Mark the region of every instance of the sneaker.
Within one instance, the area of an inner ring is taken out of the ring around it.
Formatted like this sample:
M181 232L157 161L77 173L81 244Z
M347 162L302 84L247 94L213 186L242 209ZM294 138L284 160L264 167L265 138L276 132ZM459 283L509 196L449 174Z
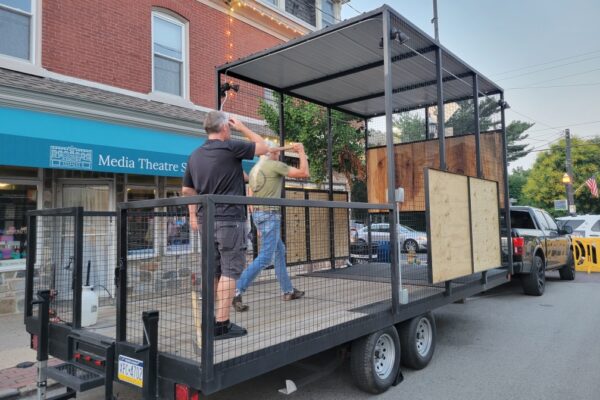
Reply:
M241 295L238 295L234 297L232 301L232 305L237 312L244 312L248 310L249 306L245 304L243 304Z
M283 300L285 301L289 301L293 300L298 299L304 296L305 292L303 291L298 290L294 288L293 292L291 293L287 293L283 295Z
M240 337L247 335L247 330L240 326L233 323L228 322L227 324L223 325L216 324L214 330L214 340L221 340Z

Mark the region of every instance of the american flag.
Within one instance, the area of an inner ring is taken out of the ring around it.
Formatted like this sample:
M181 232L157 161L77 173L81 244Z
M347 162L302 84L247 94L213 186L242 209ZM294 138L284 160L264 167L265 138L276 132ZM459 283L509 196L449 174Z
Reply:
M598 188L597 183L594 177L592 177L586 180L586 185L588 186L593 197L598 198L599 196Z

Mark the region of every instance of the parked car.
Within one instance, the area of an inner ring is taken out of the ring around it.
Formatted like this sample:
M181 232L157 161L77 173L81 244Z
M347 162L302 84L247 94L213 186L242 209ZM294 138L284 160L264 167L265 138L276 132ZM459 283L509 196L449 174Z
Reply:
M570 226L573 230L573 236L590 237L600 237L600 215L579 215L577 216L569 216L557 218L557 222L560 228L564 228L566 226Z
M409 251L415 251L415 252L427 249L427 233L418 231L404 225L397 224L397 230L399 239L402 244L401 250L408 252ZM389 242L389 223L377 223L371 225L371 240L374 242ZM359 230L357 236L357 242L367 242L369 231L367 226Z
M349 223L350 229L350 241L354 243L355 242L357 241L358 235L358 231L365 226L364 224L356 220L350 220L350 225Z
M573 231L569 225L559 228L555 221L546 211L532 207L522 206L515 206L510 209L513 250L513 264L515 274L521 275L521 281L525 294L539 296L543 294L545 289L545 275L547 270L558 270L562 280L573 280L575 276L575 265L571 248L570 235ZM503 250L506 254L507 248L506 237L503 237Z

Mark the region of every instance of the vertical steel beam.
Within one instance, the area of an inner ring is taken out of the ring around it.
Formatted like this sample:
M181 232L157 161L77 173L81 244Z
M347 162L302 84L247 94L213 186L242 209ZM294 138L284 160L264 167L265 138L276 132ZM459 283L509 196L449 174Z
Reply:
M329 201L333 201L333 142L332 113L331 108L327 107L327 162L328 184L328 195ZM335 238L334 215L334 211L331 207L328 212L330 237L329 243L330 259L330 265L331 269L335 269Z
M510 200L508 180L507 144L506 129L506 120L505 115L506 103L504 99L504 92L500 92L501 119L502 139L502 148L503 166L504 168L503 173L504 179L503 183L504 189L504 201L505 223L507 231L508 261L509 272L514 274L513 263L513 250L511 236Z
M115 279L118 287L117 296L117 316L116 337L117 341L127 341L127 264L128 242L127 238L128 226L128 209L121 207L118 211L118 220L117 218L118 230L117 242L118 250L118 265L115 272Z
M33 307L32 303L33 299L33 291L34 275L37 239L37 216L29 214L27 217L28 222L27 227L27 243L26 266L26 272L24 308L24 316L25 320L33 314Z
M372 236L371 229L371 214L369 210L367 210L367 227L368 231L367 235L367 248L368 262L372 261L371 260ZM369 134L368 125L368 119L365 119L365 158L367 161L368 143ZM367 184L366 183L367 189L368 194L368 163L367 168L366 178Z
M436 68L437 90L437 108L438 130L439 154L439 168L446 171L445 139L445 121L444 100L443 85L442 62L442 50L439 46L436 51Z
M391 47L391 15L389 10L385 9L383 13L383 46L384 68L385 113L386 129L386 150L388 182L388 201L392 207L389 215L390 237L391 274L392 294L392 313L397 314L399 309L400 272L399 267L399 254L397 246L397 230L395 226L397 207L395 200L395 164L394 147L392 126L393 108L393 97Z
M279 96L279 136L280 146L283 147L285 146L285 115L284 92L278 92ZM283 243L286 243L287 235L286 226L286 208L281 206L281 236ZM281 198L286 198L286 187L285 183L287 178L284 178L284 183L282 189ZM280 156L280 161L285 162L285 151L281 151Z
M424 108L425 114L425 139L430 139L429 124L429 108L428 106Z
M215 315L215 293L216 289L215 284L215 248L214 244L215 222L215 205L212 199L208 197L202 200L202 225L201 229L202 257L202 300L201 305L202 309L201 326L202 335L201 342L201 361L202 375L201 379L204 385L214 379L214 337Z
M476 172L478 178L484 178L483 173L481 155L480 132L480 111L478 97L479 99L479 92L478 75L473 73L473 93L474 115L474 120L476 156Z
M215 87L216 93L216 101L215 110L220 110L221 104L221 93L220 89L221 85L221 74L218 70L216 73L216 89Z
M73 285L73 327L76 329L81 328L82 296L83 274L83 242L84 238L83 225L83 207L76 207L73 215L74 221L74 256Z

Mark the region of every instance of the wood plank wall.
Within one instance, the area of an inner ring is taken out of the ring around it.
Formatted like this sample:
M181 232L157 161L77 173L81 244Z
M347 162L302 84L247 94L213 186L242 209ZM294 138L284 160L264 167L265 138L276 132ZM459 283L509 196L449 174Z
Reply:
M424 171L425 167L439 168L439 145L437 140L429 140L410 143L398 144L394 146L395 152L396 187L404 187L405 200L400 207L400 211L425 211ZM470 176L476 176L475 135L470 135L446 137L446 160L448 171ZM500 207L504 205L504 169L502 157L502 141L501 132L481 133L481 155L485 179L498 181L500 193ZM367 150L368 186L368 201L374 203L387 203L387 163L384 146Z

